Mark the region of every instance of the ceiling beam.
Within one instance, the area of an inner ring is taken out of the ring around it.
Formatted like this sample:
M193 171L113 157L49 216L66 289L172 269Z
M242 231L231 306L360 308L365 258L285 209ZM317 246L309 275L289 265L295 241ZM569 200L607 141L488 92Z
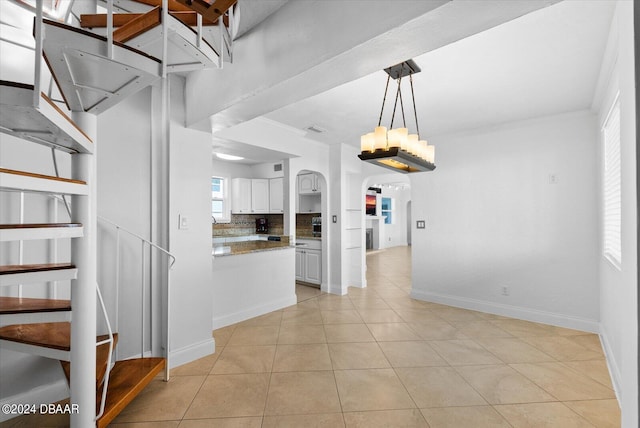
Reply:
M251 31L234 42L234 61L221 70L203 70L189 74L186 84L187 126L216 131L254 118L398 63L434 50L552 4L560 0L523 0L515 2L500 0L485 0L481 2L434 0L395 1L393 9L388 7L389 3L376 0L339 2L289 2Z

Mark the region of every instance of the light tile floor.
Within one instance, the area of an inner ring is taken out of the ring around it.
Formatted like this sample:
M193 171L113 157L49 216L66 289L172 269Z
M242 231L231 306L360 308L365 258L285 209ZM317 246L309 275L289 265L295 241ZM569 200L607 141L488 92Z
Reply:
M367 255L368 289L350 288L348 296L322 295L318 289L297 286L298 305L214 331L217 353L173 370L170 383L156 379L111 425L117 427L193 428L198 427L502 427L620 427L620 413L597 335L410 299L411 247L398 247Z

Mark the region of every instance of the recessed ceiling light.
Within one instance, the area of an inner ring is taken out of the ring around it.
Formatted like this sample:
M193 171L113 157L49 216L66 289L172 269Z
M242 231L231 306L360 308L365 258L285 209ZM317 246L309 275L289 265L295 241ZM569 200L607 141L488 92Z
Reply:
M226 154L220 153L215 153L216 156L221 159L226 160L240 160L244 159L243 157Z

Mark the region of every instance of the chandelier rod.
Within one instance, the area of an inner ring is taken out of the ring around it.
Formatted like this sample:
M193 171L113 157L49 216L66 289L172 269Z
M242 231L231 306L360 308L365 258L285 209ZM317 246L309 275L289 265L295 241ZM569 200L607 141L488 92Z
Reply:
M415 99L413 85L412 74L409 75L412 99L413 103L415 121L416 125L416 129L418 137L420 136L418 121L417 114Z
M379 118L378 125L379 127L381 124L381 123L383 115L384 107L386 100L387 93L388 89L389 83L391 76L389 75L387 79L387 81L384 94L383 101Z
M398 99L401 93L400 88L401 78L402 77L398 78L398 86L395 99L393 113L392 111L392 116L391 120L390 127L389 129L393 129L393 124L395 117L396 110L398 102Z

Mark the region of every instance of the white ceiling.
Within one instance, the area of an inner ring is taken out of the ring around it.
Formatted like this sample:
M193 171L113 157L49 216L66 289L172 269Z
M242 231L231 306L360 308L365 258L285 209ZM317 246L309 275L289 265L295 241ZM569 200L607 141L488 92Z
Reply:
M422 71L414 76L414 83L418 115L422 136L427 138L512 121L590 108L594 94L615 3L607 0L571 0L547 7L507 23L415 58ZM337 143L359 144L359 135L370 132L377 123L387 75L381 71L272 112L265 117L299 129L304 129L313 124L328 130L320 134L309 132L307 137L330 144ZM407 112L407 123L411 131L414 127L413 112L410 108ZM387 102L385 113L392 110L392 96ZM403 91L406 106L410 96L408 91ZM384 125L388 126L390 117L385 114Z

